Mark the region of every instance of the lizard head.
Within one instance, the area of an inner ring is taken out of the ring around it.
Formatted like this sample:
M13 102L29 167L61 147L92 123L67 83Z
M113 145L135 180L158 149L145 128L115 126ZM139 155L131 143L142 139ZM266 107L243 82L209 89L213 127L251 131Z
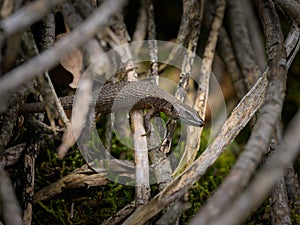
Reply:
M182 120L185 123L189 125L201 127L205 124L204 123L202 119L199 115L197 111L188 105L183 103L179 104L173 105L178 115L178 119Z

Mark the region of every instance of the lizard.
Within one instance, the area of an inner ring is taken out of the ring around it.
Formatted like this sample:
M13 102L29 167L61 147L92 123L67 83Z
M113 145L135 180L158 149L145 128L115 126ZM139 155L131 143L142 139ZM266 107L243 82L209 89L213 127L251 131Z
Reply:
M122 110L127 108L132 109L149 109L148 115L145 116L149 119L157 112L161 112L173 119L179 119L189 125L201 127L204 123L197 111L190 106L180 101L173 95L154 84L148 81L141 80L132 82L125 81L114 83L110 83L103 85L99 90L98 98L94 102L94 107L97 112L105 114L110 113L115 110ZM34 102L32 103L26 103L20 108L21 113L45 112L44 102ZM75 97L74 95L59 98L64 109L72 109Z

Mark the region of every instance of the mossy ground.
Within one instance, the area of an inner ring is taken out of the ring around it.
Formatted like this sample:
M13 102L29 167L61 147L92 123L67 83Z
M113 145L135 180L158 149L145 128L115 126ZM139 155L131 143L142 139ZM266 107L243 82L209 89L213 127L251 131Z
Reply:
M109 181L107 185L98 187L88 187L70 190L65 190L60 194L49 200L37 203L33 207L33 224L100 224L121 209L127 204L134 200L135 190L134 186L127 186ZM192 206L180 217L180 224L186 224L218 187L226 176L230 171L237 157L239 145L238 143L233 143L228 148L202 178L197 182L193 186L189 191L189 200ZM70 150L67 156L64 160L58 160L55 151L51 150L56 148L55 144L50 143L48 149L42 150L36 162L36 174L35 187L36 191L56 181L65 176L77 168L81 167L85 162L79 150L75 147ZM270 224L269 211L269 204L267 198L263 205L257 209L255 213L250 216L245 224L251 225L266 224ZM112 145L112 149L117 156L126 151L126 159L132 159L132 150L121 147L121 143L114 139ZM198 155L204 150L207 145L207 141L208 131L204 131L201 148ZM151 186L151 192L152 196L158 193L158 188L155 184ZM292 214L294 220L299 222L299 215Z

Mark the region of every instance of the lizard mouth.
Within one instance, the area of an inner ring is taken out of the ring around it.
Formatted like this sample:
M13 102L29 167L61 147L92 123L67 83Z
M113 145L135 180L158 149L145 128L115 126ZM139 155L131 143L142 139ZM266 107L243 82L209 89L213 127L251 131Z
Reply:
M193 120L190 120L184 117L180 117L179 119L185 123L185 124L194 126L199 127L200 127L204 126L204 122L198 115L198 119L197 117L193 118Z
M204 121L203 120L199 115L197 111L193 108L185 104L179 104L174 106L175 110L176 110L178 115L178 119L185 123L186 124L194 126L201 127L204 125Z

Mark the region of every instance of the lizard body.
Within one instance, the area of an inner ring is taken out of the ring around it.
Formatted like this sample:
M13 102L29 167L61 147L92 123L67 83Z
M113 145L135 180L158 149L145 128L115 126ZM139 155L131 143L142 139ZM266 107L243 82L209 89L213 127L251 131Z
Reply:
M141 80L134 82L122 82L105 84L99 91L98 98L94 101L95 105L96 111L105 114L118 110L129 109L151 109L157 112L162 112L174 119L180 119L187 124L195 126L203 126L203 121L195 109L186 104L181 102L168 92L161 89L156 85L148 81ZM27 103L22 106L21 111L23 113L44 112L45 108L43 102L36 102L32 103ZM72 109L74 101L74 96L68 96L60 98L61 103L64 109Z

